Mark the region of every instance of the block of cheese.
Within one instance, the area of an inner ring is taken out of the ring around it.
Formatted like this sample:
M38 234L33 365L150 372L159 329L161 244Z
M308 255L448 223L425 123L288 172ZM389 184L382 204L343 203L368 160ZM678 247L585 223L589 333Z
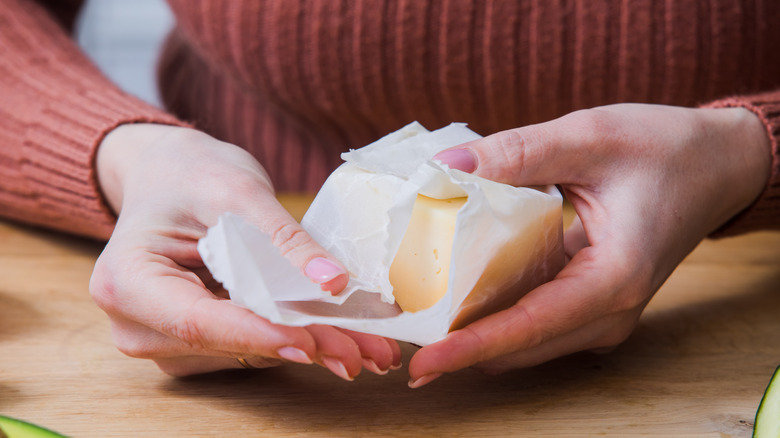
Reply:
M459 306L449 330L461 328L482 317L508 307L533 288L549 280L562 266L557 259L559 244L554 242L561 237L551 231L560 228L561 216L560 210L554 209L526 224L525 228L509 234L501 245L482 247L469 255L485 262L481 274L467 296ZM418 194L412 212L411 218L400 247L390 268L390 282L393 286L393 294L401 310L408 312L416 312L433 306L447 293L457 214L468 198L435 199ZM472 264L480 262L471 259Z
M479 255L477 250L470 254L474 263L478 258L486 261L478 280L466 297L460 304L449 330L455 330L463 327L476 320L509 307L534 288L550 280L562 269L564 260L562 249L562 212L560 208L551 209L527 222L524 227L509 235L503 243L492 247Z
M453 241L457 213L466 202L467 198L434 199L423 195L418 195L413 207L410 221L389 272L390 283L393 287L393 295L402 311L415 312L431 307L443 297L447 291Z
M453 124L432 132L415 122L363 148L341 155L346 162L330 175L300 224L321 246L342 263L350 274L349 285L337 296L322 290L279 252L269 236L234 215L224 214L197 246L205 264L230 293L230 299L274 323L295 326L324 324L409 342L418 345L428 345L482 317L505 309L536 287L553 279L564 263L562 239L561 195L554 186L531 188L509 186L453 169L433 159L437 152L481 137L462 124Z

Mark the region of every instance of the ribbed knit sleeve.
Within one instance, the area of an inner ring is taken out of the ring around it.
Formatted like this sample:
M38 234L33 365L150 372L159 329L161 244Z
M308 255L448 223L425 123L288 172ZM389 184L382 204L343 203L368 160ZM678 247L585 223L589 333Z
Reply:
M752 205L735 217L715 233L711 237L722 237L734 235L765 229L780 229L780 102L780 90L748 96L732 97L713 102L705 106L714 108L723 107L743 107L755 113L764 124L771 146L771 172L765 188L759 197Z
M0 216L6 218L86 236L104 239L111 235L115 218L103 198L98 185L94 163L97 148L105 135L118 125L136 122L151 122L169 124L181 124L177 119L124 93L106 79L78 48L58 22L44 9L32 1L18 0L2 0L0 11Z

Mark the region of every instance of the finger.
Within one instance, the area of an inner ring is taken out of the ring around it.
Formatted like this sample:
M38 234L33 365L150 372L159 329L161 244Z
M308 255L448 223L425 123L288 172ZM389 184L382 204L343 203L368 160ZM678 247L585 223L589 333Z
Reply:
M613 130L609 126L609 115L597 110L575 112L561 118L548 122L500 132L438 153L434 158L450 166L492 180L516 186L579 183L588 178L593 178L599 162L598 149L591 146L603 143Z
M182 357L159 358L154 360L158 367L164 372L172 376L181 377L230 369L238 369L247 368L234 357L191 356L180 356ZM249 367L259 369L279 366L282 362L278 360L258 357L251 357L249 358L243 358Z
M349 278L345 267L316 242L278 201L271 192L263 192L258 195L259 201L251 205L255 208L243 212L249 220L262 230L270 235L273 243L292 264L302 269L303 273L312 281L320 285L323 290L331 292L335 294L341 292L347 285Z
M350 337L357 345L361 352L363 367L376 374L381 375L385 375L391 369L400 366L400 348L395 340L390 339L379 336L362 333L344 329L337 329Z
M352 381L360 372L362 368L362 358L360 350L357 343L351 338L334 327L322 325L312 325L305 327L315 340L317 346L318 354L316 362L324 366L336 375L347 381Z
M586 247L590 246L582 221L580 216L575 216L574 220L564 234L564 250L567 260L571 259L581 250Z
M156 331L136 322L112 315L110 323L112 340L119 351L130 357L145 359L155 359L175 358L187 356L198 357L243 357L241 352L237 352L208 349L197 349L181 340ZM199 356L192 356L197 352Z
M131 357L154 360L161 370L173 376L184 376L234 368L265 368L279 365L284 363L279 359L255 356L248 356L234 352L211 350L201 350L198 355L193 355L192 347L179 340L150 329L137 323L120 318L112 317L111 324L112 337L115 344L121 352Z
M176 357L193 354L193 347L176 338L171 337L136 322L117 316L111 316L110 329L113 343L119 351L132 358L150 359ZM220 354L209 354L214 355L228 356L227 351Z
M477 369L490 374L496 374L514 369L535 366L556 358L579 352L588 350L596 352L610 352L628 337L636 323L640 312L631 311L613 315L597 320L580 328L523 351L515 352L474 365Z
M410 365L410 375L413 382L429 374L454 371L508 354L527 350L584 326L606 314L616 313L638 307L637 294L631 293L629 283L641 283L634 270L620 250L620 246L603 244L599 247L588 247L579 252L554 280L537 288L525 296L510 308L479 320L460 330L452 332L443 340L419 350L412 359Z
M91 285L94 300L110 315L139 323L165 335L179 340L189 347L189 354L212 350L225 352L238 353L244 356L260 356L284 359L311 364L311 359L317 356L316 343L308 331L302 328L275 325L246 309L237 306L228 300L218 299L205 289L196 275L177 266L169 260L161 257L146 256L150 259L139 262L141 268L132 270L136 275L129 276L122 274L118 277L97 272L108 268L99 263ZM107 279L119 279L119 283L110 283ZM182 353L178 346L174 353Z

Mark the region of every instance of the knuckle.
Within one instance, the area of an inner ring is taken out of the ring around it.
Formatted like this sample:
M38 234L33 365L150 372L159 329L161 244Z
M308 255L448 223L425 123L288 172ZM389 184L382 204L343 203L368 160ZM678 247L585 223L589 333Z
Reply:
M513 349L527 349L542 344L555 336L555 328L544 324L538 324L534 315L527 307L518 303L508 309L512 323L519 328L512 331L521 336L514 341Z
M494 376L502 374L513 368L504 364L496 361L492 361L487 363L474 366L473 368L482 373L486 375Z
M613 291L611 295L611 310L613 314L635 313L646 305L652 293L652 286L644 273L638 267L627 264L619 264L617 268L619 272L617 283L612 286Z
M635 324L633 323L625 323L625 322L617 325L608 330L599 340L595 348L601 349L606 348L614 348L626 341L633 331Z
M89 292L91 297L98 307L108 314L116 313L119 307L118 286L110 268L105 265L101 260L98 260L93 270L89 283Z
M131 336L120 336L114 336L114 343L118 351L129 357L136 358L149 359L154 356L153 351L143 342L138 339Z
M307 246L314 241L309 234L305 232L303 228L299 224L292 222L286 222L274 228L271 234L273 244L278 247L282 255L286 255L295 249L301 247Z
M580 139L580 144L589 149L605 144L605 139L614 137L621 125L616 119L615 115L611 112L596 108L592 109L578 110L568 115L568 121L571 127L576 130Z
M196 318L188 314L186 314L164 329L176 338L183 342L190 350L202 350L204 347L204 337L198 321Z
M173 377L184 377L194 374L175 362L168 359L157 359L153 361L156 362L155 363L161 371Z
M166 334L179 340L191 351L203 351L206 347L206 342L201 324L201 313L198 304L202 300L197 300L191 305L179 313L175 318L161 323L161 331Z
M494 143L499 150L497 152L502 152L507 155L509 155L516 150L522 150L526 143L526 139L517 129L510 129L495 134L495 141Z
M612 302L612 312L619 314L632 311L643 306L646 300L639 289L631 288L625 288L617 293Z
M162 332L179 340L191 354L202 354L211 350L230 351L250 351L254 341L247 336L247 331L241 328L249 326L242 318L234 319L230 325L221 325L216 332L212 322L214 309L209 306L211 299L205 297L196 301L188 308L180 313L178 317L163 325ZM254 313L246 312L243 318L255 318Z
M526 147L526 138L517 130L507 130L495 134L494 141L490 143L492 146L489 151L491 159L495 164L496 170L499 174L502 169L508 171L512 169L521 169L525 161Z
M476 351L474 363L480 363L490 359L491 357L487 350L487 344L480 334L470 326L467 326L462 329L455 332L455 338L467 338L455 343L461 343L466 345L470 345L472 349Z
M129 357L135 358L150 359L156 356L156 352L150 342L132 333L125 331L113 324L112 325L112 337L114 344L118 351Z

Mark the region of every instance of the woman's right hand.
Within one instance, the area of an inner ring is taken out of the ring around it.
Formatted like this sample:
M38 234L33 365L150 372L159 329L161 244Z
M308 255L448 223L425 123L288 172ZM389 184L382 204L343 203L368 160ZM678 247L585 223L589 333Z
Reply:
M225 291L211 277L196 249L197 242L224 211L233 212L271 235L274 243L290 261L324 289L337 293L345 287L348 277L344 268L310 237L278 202L266 173L257 161L244 150L192 129L154 124L130 124L117 127L102 141L97 158L98 179L107 201L118 215L116 227L104 251L97 261L90 284L93 300L110 316L113 340L121 352L130 356L151 359L165 372L179 376L242 367L236 358L244 358L253 367L272 366L286 361L321 364L345 380L351 380L365 367L379 375L400 364L400 349L395 341L326 326L292 327L276 325L230 302Z

